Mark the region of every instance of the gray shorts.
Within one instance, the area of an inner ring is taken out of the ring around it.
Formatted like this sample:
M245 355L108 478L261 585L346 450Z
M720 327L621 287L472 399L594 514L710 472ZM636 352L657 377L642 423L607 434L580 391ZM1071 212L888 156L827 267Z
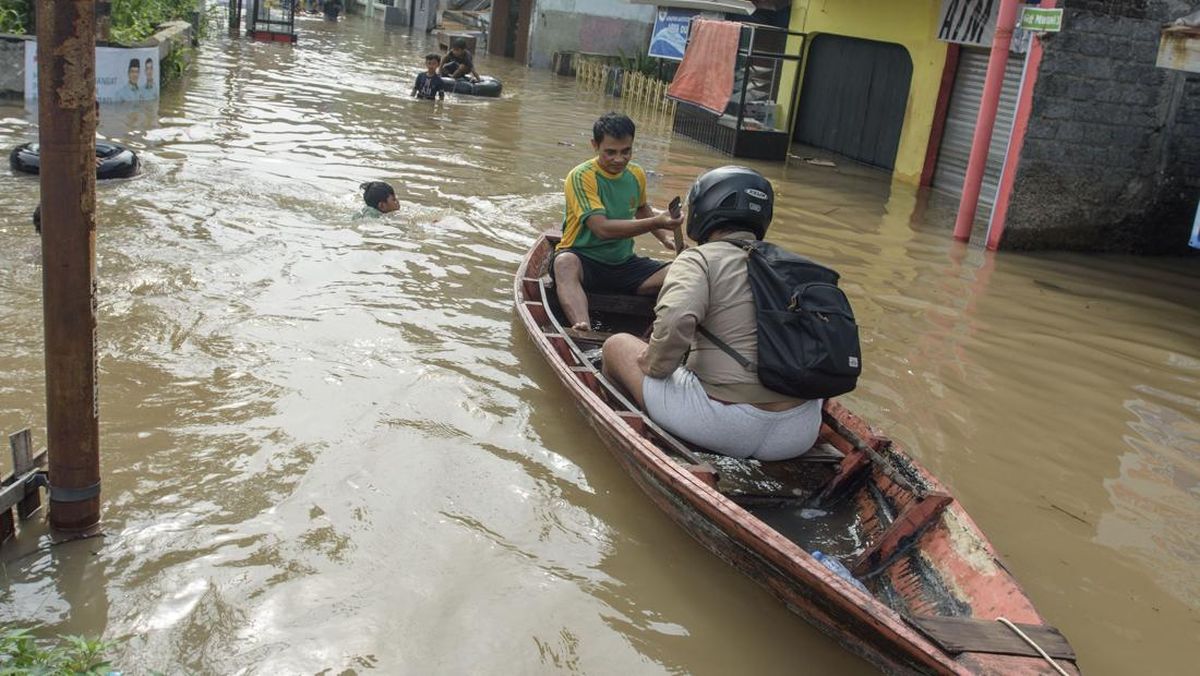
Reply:
M653 421L671 433L689 442L727 456L772 461L794 458L808 451L816 442L820 429L823 400L810 400L793 409L777 412L765 411L749 404L726 404L709 398L697 376L687 368L680 367L665 379L644 378L642 389L647 412Z

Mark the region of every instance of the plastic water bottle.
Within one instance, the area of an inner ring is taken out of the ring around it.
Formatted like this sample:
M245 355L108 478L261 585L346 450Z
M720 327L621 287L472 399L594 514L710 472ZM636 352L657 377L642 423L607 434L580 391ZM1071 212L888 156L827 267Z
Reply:
M865 593L870 593L868 589L858 580L852 574L840 561L819 551L815 550L810 553L813 557L829 570L850 583L857 588Z

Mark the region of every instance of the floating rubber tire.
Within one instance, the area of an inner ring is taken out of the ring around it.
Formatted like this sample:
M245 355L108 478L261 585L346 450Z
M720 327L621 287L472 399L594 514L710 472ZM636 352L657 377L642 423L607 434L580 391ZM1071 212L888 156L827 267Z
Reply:
M502 91L502 83L496 78L489 76L482 76L479 82L473 83L467 78L452 78L444 76L440 78L446 91L454 93L487 97L499 97Z
M140 161L136 154L128 148L120 145L106 142L96 142L96 156L100 161L97 167L97 178L103 180L108 179L127 178L136 174L140 167ZM39 147L37 143L27 143L13 149L10 154L10 166L13 171L37 175L40 169Z

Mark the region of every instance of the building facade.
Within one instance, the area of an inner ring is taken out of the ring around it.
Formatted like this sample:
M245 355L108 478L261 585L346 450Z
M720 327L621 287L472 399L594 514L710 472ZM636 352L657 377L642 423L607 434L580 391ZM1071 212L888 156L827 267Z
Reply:
M997 199L1005 200L1007 215L1000 246L1009 249L1053 248L1058 249L1162 251L1184 250L1200 192L1200 75L1155 67L1162 26L1196 8L1186 0L1066 0L1062 32L1040 34L1043 56L1039 71L1030 74L1024 67L1032 36L1018 31L1005 69L979 202L978 217L987 220ZM822 148L892 172L895 180L928 186L954 196L961 193L975 130L1000 0L793 0L790 28L807 35L801 89L793 121L793 142ZM1029 116L1018 120L1018 99L1024 82L1033 89ZM1011 140L1018 139L1018 163L1005 167ZM998 191L1003 172L1010 172L1011 191ZM1027 131L1014 137L1014 127Z
M1067 0L1062 33L1045 36L1043 57L1014 186L1002 247L1010 249L1044 248L1131 251L1164 253L1184 250L1200 197L1200 74L1155 67L1163 26L1197 8L1195 2L1148 0Z
M646 51L654 21L655 9L652 5L632 4L625 0L493 0L489 50L492 54L510 57L534 67L549 68L556 52L591 53L632 56Z

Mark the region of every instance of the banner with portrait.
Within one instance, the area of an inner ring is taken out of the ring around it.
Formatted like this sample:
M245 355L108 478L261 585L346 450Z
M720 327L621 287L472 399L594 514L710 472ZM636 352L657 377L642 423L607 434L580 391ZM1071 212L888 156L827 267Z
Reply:
M134 48L96 47L96 98L101 103L125 103L158 100L161 74L157 47ZM38 97L37 41L26 41L25 46L25 99L35 101Z

